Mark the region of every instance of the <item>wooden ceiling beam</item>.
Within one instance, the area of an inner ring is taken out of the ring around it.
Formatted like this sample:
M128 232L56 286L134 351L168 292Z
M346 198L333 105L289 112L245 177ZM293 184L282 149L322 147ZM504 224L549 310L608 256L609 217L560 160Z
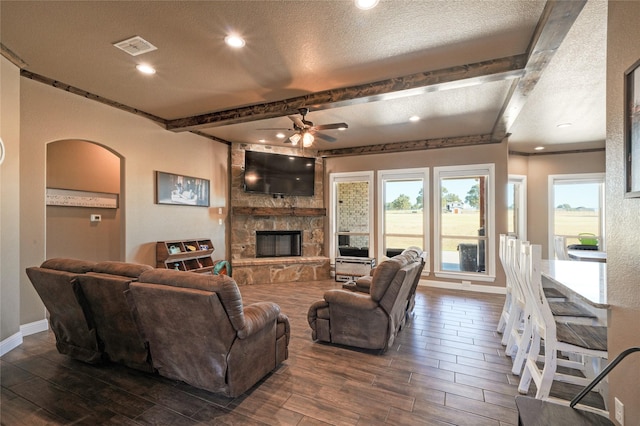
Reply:
M7 47L4 44L0 43L0 55L12 63L16 66L21 69L27 66L26 62L23 61L20 57Z
M507 136L511 127L520 113L525 103L550 62L586 4L586 0L572 1L548 0L533 35L527 51L527 60L523 76L513 82L507 97L492 131L492 139L499 142Z
M166 127L166 120L162 118L146 112L92 93L76 87L29 71L25 69L21 69L20 74L21 76L68 92L121 110L146 118L159 124Z
M442 138L389 143L376 145L370 145L357 147L336 149L322 150L317 151L317 157L337 157L370 154L377 154L397 152L420 151L430 149L447 148L469 146L474 146L486 144L499 143L492 140L490 134L480 135L460 137Z
M297 113L300 107L309 107L319 110L415 95L496 81L515 79L522 75L526 61L526 54L518 55L433 71L427 71L411 75L343 88L328 90L282 100L258 104L167 121L167 129L178 132L274 118Z

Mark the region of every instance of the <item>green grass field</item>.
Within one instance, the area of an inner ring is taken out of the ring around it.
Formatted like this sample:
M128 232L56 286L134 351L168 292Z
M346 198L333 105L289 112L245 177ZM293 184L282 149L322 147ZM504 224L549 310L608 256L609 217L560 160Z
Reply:
M598 219L597 212L587 211L571 211L557 210L555 214L555 228L557 234L568 235L578 235L582 233L589 233L598 234ZM442 228L445 235L465 236L474 237L478 235L479 224L479 213L475 211L464 211L460 214L446 213L442 215ZM386 214L387 233L394 234L416 234L421 232L423 216L421 212L389 210ZM389 242L388 247L407 247L411 245L421 245L421 238L392 237ZM445 239L443 246L443 251L456 251L459 240ZM569 239L568 244L578 243L578 241Z

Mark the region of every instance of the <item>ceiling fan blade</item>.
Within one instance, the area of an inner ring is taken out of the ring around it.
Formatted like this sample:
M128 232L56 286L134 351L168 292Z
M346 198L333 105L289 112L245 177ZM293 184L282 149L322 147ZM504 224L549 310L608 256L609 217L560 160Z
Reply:
M290 114L289 119L293 121L295 125L296 125L301 129L303 129L308 126L306 126L302 119L296 116L291 116Z
M319 132L315 132L314 135L314 136L324 140L328 142L336 142L337 140L337 139L331 136Z
M258 128L254 130L279 130L288 131L292 131L295 129L289 128L280 127L278 128Z
M344 128L344 129L348 128L348 124L346 123L332 123L334 124L329 124L313 126L318 130L330 130Z

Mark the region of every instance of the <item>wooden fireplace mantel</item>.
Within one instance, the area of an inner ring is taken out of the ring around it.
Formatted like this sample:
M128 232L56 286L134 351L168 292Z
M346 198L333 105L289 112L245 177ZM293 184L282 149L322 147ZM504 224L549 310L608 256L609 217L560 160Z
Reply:
M241 207L237 206L232 208L232 213L236 215L265 216L296 216L300 217L321 216L326 216L326 208L307 208L287 207L283 208L271 207Z

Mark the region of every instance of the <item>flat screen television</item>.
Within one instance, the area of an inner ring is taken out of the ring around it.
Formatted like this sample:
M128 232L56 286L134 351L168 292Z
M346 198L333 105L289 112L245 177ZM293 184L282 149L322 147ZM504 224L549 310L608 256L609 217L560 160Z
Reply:
M315 165L315 159L312 158L253 151L245 151L244 190L246 192L279 195L298 196L314 196Z

